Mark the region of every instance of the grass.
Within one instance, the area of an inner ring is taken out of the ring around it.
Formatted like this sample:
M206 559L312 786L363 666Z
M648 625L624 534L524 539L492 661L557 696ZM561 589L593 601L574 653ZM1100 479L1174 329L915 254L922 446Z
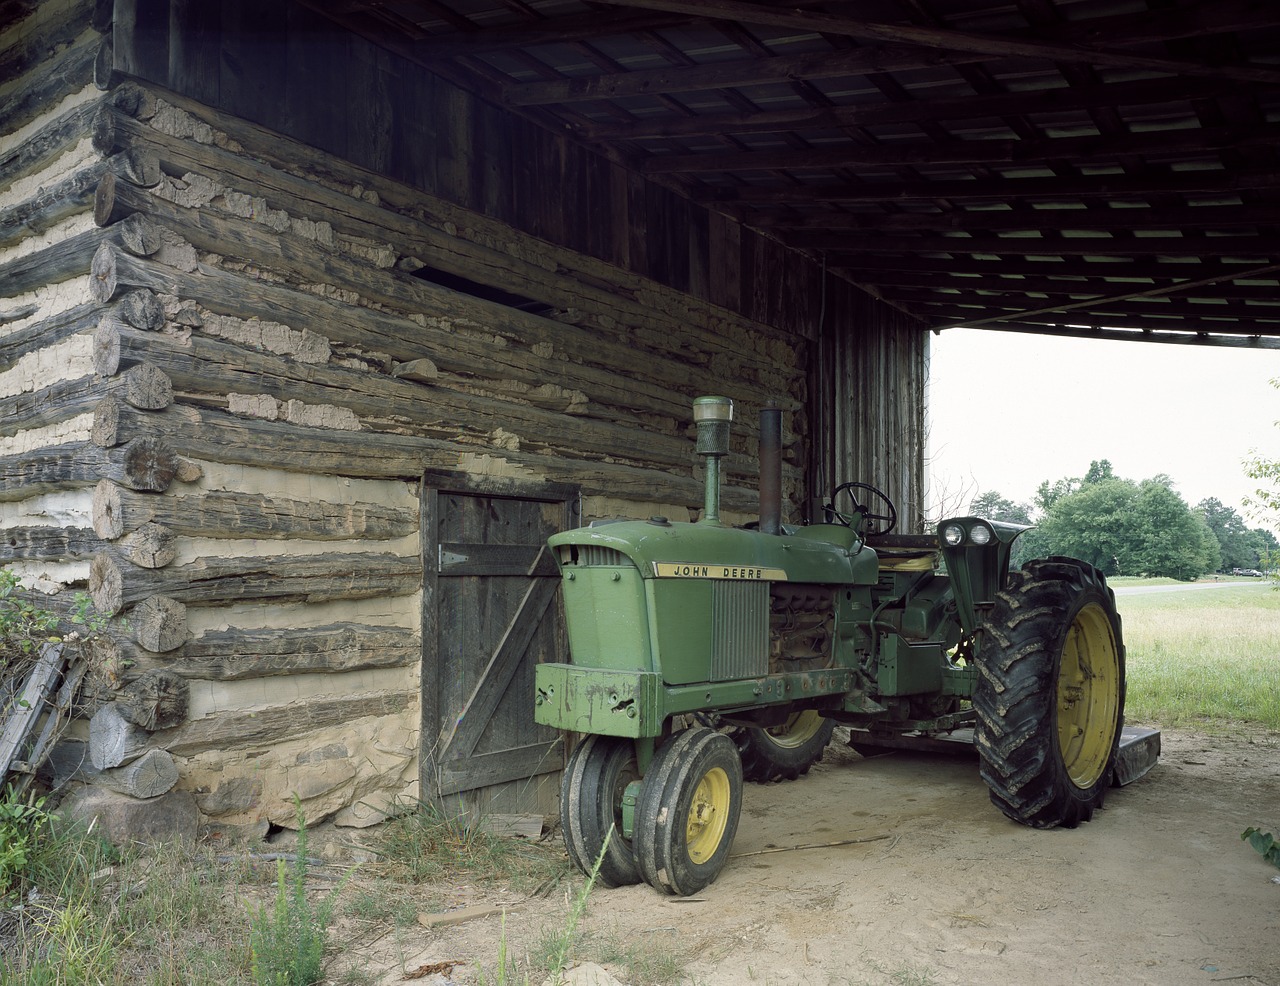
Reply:
M1280 732L1280 594L1252 581L1240 586L1208 590L1119 596L1117 602L1122 618L1127 654L1128 692L1125 715L1129 722L1158 724L1167 727L1196 728L1218 733Z

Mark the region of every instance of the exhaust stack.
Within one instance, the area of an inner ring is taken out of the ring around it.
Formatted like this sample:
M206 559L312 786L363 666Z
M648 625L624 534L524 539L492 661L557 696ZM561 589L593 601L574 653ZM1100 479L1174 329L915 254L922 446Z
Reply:
M760 519L759 529L763 534L781 534L782 514L781 474L782 466L781 431L782 413L780 408L768 405L760 411L759 468Z
M697 432L696 453L706 457L704 507L701 523L719 526L720 474L720 459L729 453L730 426L733 414L733 404L729 398L717 396L707 396L694 399L693 414Z

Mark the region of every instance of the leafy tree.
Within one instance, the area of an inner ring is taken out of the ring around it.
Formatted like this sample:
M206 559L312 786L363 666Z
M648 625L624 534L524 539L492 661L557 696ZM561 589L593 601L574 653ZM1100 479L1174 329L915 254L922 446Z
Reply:
M1196 505L1195 509L1203 518L1217 540L1221 553L1221 571L1229 571L1236 568L1256 569L1259 561L1259 546L1253 532L1246 527L1244 519L1234 509L1225 505L1217 498L1206 498Z
M1011 523L1031 525L1030 508L1025 504L1019 504L1004 497L996 491L989 491L973 499L969 508L970 515Z
M1081 481L1082 486L1117 478L1114 473L1112 464L1108 459L1092 461L1089 469Z
M1158 477L1141 483L1134 505L1133 542L1128 548L1126 561L1136 571L1146 574L1168 576L1183 580L1192 580L1203 574L1217 570L1222 561L1218 543L1203 517L1191 510L1176 491Z
M1035 537L1027 547L1034 547L1037 554L1063 554L1088 562L1108 574L1117 574L1123 571L1129 554L1127 547L1133 540L1131 508L1137 495L1137 486L1129 480L1110 479L1083 486L1055 497Z
M1036 507L1047 513L1062 498L1078 491L1081 485L1081 480L1074 478L1064 478L1052 483L1046 479L1039 485L1034 499Z
M1042 489L1057 492L1038 530L1023 536L1023 555L1065 554L1089 562L1108 574L1141 574L1190 580L1217 568L1221 560L1217 540L1201 515L1187 506L1168 477L1163 475L1138 483L1112 476L1109 462L1093 462L1090 472L1095 478L1088 482L1071 480L1042 484Z
M1270 527L1280 529L1280 459L1268 458L1256 453L1244 462L1246 475L1260 484L1253 495L1245 499L1244 504L1255 518L1267 522ZM1271 381L1273 386L1280 388L1280 377Z

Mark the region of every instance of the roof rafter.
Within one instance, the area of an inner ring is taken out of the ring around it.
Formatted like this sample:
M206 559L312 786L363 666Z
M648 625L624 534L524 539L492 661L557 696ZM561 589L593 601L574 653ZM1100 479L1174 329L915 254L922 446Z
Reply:
M845 36L883 43L916 45L931 49L976 54L987 58L1012 56L1047 59L1055 62L1168 72L1172 75L1198 75L1280 85L1280 69L1249 64L1220 66L1149 56L1076 43L1054 43L1013 35L992 36L909 24L875 22L821 12L782 7L769 7L737 0L599 0L608 4L731 20Z

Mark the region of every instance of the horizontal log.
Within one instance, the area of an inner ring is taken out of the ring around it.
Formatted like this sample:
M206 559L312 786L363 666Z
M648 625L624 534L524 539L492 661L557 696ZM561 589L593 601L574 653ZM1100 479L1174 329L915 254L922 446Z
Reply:
M187 723L169 732L156 734L157 742L176 756L189 756L214 750L241 750L268 745L285 738L294 738L316 730L342 725L361 718L399 716L413 708L418 700L417 692L405 690L334 698L313 698L295 704L213 714Z
M94 204L96 191L105 177L115 181L117 172L130 182L155 184L160 180L159 163L154 153L138 148L103 159L96 160L84 168L40 190L30 199L0 211L0 248L11 247L27 237L45 232L60 222L82 213L87 213Z
M16 561L53 560L71 561L88 559L105 547L104 541L90 528L39 526L7 527L0 531L0 563L8 563Z
M328 673L411 666L421 661L421 640L410 630L398 627L382 627L351 623L338 623L316 628L262 629L232 629L209 632L187 641L170 653L159 656L124 647L119 654L137 670L164 669L185 678L207 680L239 680L262 677L311 673ZM131 620L140 608L131 611Z
M121 196L124 185L106 176L98 189L107 201L94 217L110 222L123 213L144 209L157 224L186 239L198 249L252 262L282 273L297 282L330 284L403 313L428 312L465 321L477 329L500 334L518 347L550 346L574 361L612 369L627 365L630 376L660 382L686 393L702 392L727 374L735 380L736 390L745 399L762 402L780 393L787 396L801 384L789 362L765 359L746 350L746 338L727 350L709 351L695 346L685 327L665 326L663 332L640 332L631 321L623 331L546 318L424 281L407 273L352 260L337 250L306 238L284 235L266 224L216 212L212 207L188 208L133 189Z
M110 237L110 231L95 228L83 231L20 257L0 263L0 292L5 297L15 297L48 285L59 283L89 273L93 256L99 244Z
M6 132L15 132L38 118L52 106L56 106L65 98L81 91L91 83L97 44L78 38L75 43L46 53L24 76L22 84L14 87L0 98L0 120L4 120Z
M687 416L688 397L664 386L639 379L621 381L616 369L568 363L556 356L528 347L495 346L492 341L458 331L446 312L441 320L423 325L409 318L349 304L208 265L189 275L166 266L118 252L113 257L115 283L123 289L145 288L195 301L214 312L246 319L259 318L297 327L322 326L326 339L385 353L404 363L428 357L442 370L475 379L481 387L488 381L510 382L536 388L571 374L573 386L585 392L594 403L581 410L583 414L630 420L629 412L645 412L671 416Z
M804 343L793 334L753 320L595 258L550 243L405 184L353 167L348 174L333 174L343 164L321 151L185 98L165 92L164 99L253 150L241 155L213 145L160 133L117 110L118 145L143 143L156 149L164 167L177 175L190 171L220 176L243 192L267 197L275 207L328 224L346 234L399 245L404 254L430 257L434 267L472 279L481 271L487 284L573 312L621 338L637 330L662 336L676 335L699 346L740 351L742 338L770 340L792 347ZM352 197L297 172L301 169L332 177L334 184L375 189L379 205ZM702 329L691 339L690 329Z
M135 492L106 479L95 488L93 500L93 528L102 539L112 540L147 523L160 524L180 536L227 538L335 540L385 540L414 534L418 528L418 509L386 507L376 504L352 504L302 500L253 494L211 491L181 496L161 496Z
M0 335L0 373L8 371L24 356L53 345L73 335L93 330L101 316L101 308L97 302L89 301ZM37 314L36 310L28 314Z
M363 552L216 558L208 558L184 565L152 569L137 568L111 549L98 553L91 562L89 592L98 611L112 616L149 596L161 595L188 605L214 605L260 600L318 602L411 594L420 588L422 571L420 559L384 553Z
M83 414L91 412L105 396L108 388L91 376L57 381L50 385L0 398L0 437L12 437L21 433L67 421Z
M20 500L45 493L95 486L101 479L111 479L132 489L162 492L176 477L180 465L179 458L169 445L156 437L140 437L117 449L103 449L90 442L74 442L0 458L0 502Z
M221 411L175 403L161 412L139 412L116 401L103 401L95 413L93 441L110 447L150 435L166 438L191 458L233 464L363 478L396 478L417 481L424 470L466 471L467 456L485 450L426 438L379 432L354 432L308 427L280 421L237 417ZM584 494L651 500L655 488L661 488L666 501L697 507L703 503L703 486L689 471L650 470L618 463L504 451L492 453L522 468L527 476L579 486ZM722 505L727 509L751 511L759 504L755 490L735 484L722 487Z
M91 102L47 121L17 146L0 156L0 188L8 188L18 181L41 170L70 150L87 134L91 132L93 117L101 108Z
M51 14L47 9L48 5L22 0L5 0L0 6L0 18L10 32L6 35L4 47L0 52L0 86L7 88L40 65L51 51L75 44L80 35L85 33L90 26L90 11L80 4L64 4L57 14Z
M330 405L350 410L366 424L379 419L395 426L412 425L417 434L442 438L469 438L477 444L487 444L498 429L518 436L522 447L569 450L578 455L636 460L676 468L689 466L692 446L683 433L675 436L646 432L605 421L584 422L572 417L441 386L424 387L414 382L347 366L318 366L196 335L178 344L172 337L140 332L104 320L95 333L95 361L99 372L108 373L113 367L150 364L165 375L190 400L201 394L214 394L220 407L228 393L251 395L266 394L282 402L296 400L313 405ZM116 357L97 360L97 353Z

